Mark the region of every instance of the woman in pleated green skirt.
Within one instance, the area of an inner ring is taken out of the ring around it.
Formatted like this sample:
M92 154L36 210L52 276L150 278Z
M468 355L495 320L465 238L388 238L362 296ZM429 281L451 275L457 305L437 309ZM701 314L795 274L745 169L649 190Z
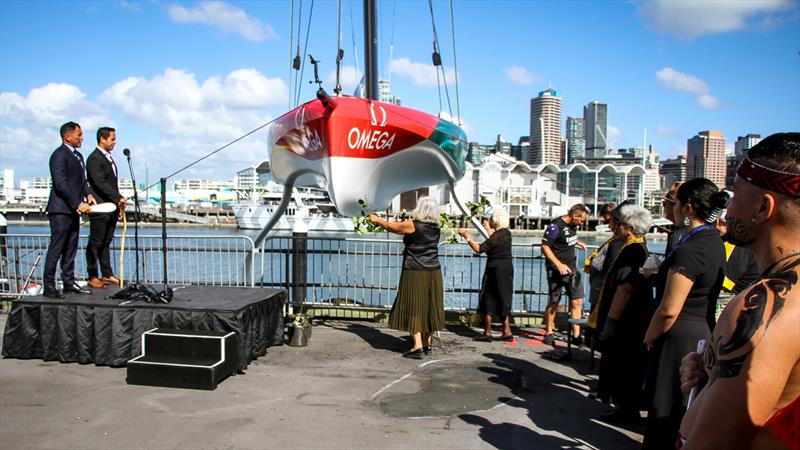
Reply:
M407 358L421 359L424 354L430 354L431 337L433 332L444 328L444 295L442 275L438 255L438 244L440 237L440 229L438 223L438 205L432 197L425 196L419 198L416 209L412 213L412 219L399 222L389 222L374 214L369 215L369 219L389 231L403 236L404 247L403 256L403 266L398 287L397 296L389 317L389 326L394 329L410 332L413 341L413 347L402 355Z

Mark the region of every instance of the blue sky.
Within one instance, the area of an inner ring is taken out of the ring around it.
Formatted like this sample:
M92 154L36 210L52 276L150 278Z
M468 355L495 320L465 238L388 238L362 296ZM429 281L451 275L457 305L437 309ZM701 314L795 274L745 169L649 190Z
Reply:
M730 146L739 134L800 130L800 2L789 0L735 1L469 1L457 0L453 3L461 114L470 140L491 144L499 133L512 143L529 132L529 100L550 85L563 96L564 115L582 116L582 106L594 99L609 104L609 139L614 148L641 145L644 131L663 159L685 152L686 140L702 129L722 130ZM151 183L287 111L294 96L294 80L289 79L290 44L296 43L299 0L295 0L294 41L290 41L290 3L286 1L231 1L225 2L123 1L75 2L2 0L0 12L0 167L15 169L17 179L48 175L47 160L59 143L57 127L69 120L80 121L85 131L84 154L93 150L95 128L109 124L118 128L118 150L132 148L138 178L143 181L145 167ZM427 1L379 1L381 71L405 105L432 113L440 112L435 75L431 68L432 28ZM264 129L177 176L229 179L239 170L267 157ZM320 72L331 92L336 46L336 1L315 1L307 51L322 61ZM346 1L342 5L345 88L351 94L357 79L352 34L356 36L358 66L363 71L362 3ZM433 1L440 49L448 75L453 114L456 108L449 2ZM306 66L300 102L312 99L315 88L307 83L312 69ZM303 1L301 46L305 47L310 0Z

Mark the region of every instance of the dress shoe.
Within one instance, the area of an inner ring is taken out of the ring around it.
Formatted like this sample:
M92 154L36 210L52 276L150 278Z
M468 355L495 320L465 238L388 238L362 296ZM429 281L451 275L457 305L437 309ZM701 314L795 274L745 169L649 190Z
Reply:
M405 358L414 359L422 359L423 357L423 350L424 349L420 348L419 349L413 350L406 352L401 355Z
M44 296L49 298L58 299L64 299L65 295L61 292L55 289L45 289L43 293Z
M99 279L97 278L90 278L87 283L91 288L97 288L97 289L105 287L105 283Z
M92 291L88 289L81 287L76 284L74 284L71 286L64 287L63 291L66 293L67 292L78 294L83 294L85 295L92 294Z
M103 276L101 280L104 284L108 284L119 285L120 281L117 277L113 275L108 275L110 276Z

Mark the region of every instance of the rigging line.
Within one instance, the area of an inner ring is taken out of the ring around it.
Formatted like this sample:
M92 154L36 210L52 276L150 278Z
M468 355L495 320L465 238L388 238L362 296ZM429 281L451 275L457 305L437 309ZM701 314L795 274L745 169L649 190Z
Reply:
M453 0L450 0L450 9L451 27L453 47L454 68L455 74L456 105L457 107L458 123L457 125L461 126L462 120L460 112L460 98L459 94L458 73L456 53L456 49L455 28L454 23L453 4Z
M298 58L300 58L300 52L302 29L302 12L303 0L299 0L298 27L297 25L298 31L297 36L298 36L296 56ZM297 92L299 88L298 87L300 83L300 73L295 67L294 81L294 93L293 98L289 101L292 101L292 109L298 105L297 100L294 99L298 97Z
M293 32L294 26L293 22L294 12L294 0L291 0L290 30L289 56L289 75L288 79L289 83L289 92L293 92L292 85L292 72L293 40ZM291 111L293 105L291 96L290 94L289 103L289 108Z
M360 78L358 76L360 72L359 70L358 55L355 36L354 25L352 10L352 2L348 3L349 8L349 12L351 24L351 36L352 42L355 67L357 82L357 92L360 90L361 82ZM360 98L363 95L359 95Z
M394 42L395 22L395 10L396 2L393 0L392 5L392 23L390 39L389 56L389 66L393 59ZM387 79L391 84L391 71L389 67L387 67Z
M342 17L341 10L342 0L338 0L337 17L337 38L336 61L336 79L335 83L334 92L337 96L341 94L341 79L340 74L342 58L343 58L342 39L342 30L341 32Z
M441 62L441 58L438 45L438 35L435 24L432 0L428 0L430 13L432 24L434 42L433 40L434 52L434 66L437 73L437 83L439 91L440 101L439 99L440 107L440 111L442 110L441 93L441 86L439 83L439 69L436 69L437 66L436 55L439 54L438 63L438 67L441 67L442 79L445 89L446 98L448 105L448 110L451 117L452 117L452 108L450 104L449 92L447 86L446 76L443 64Z
M165 177L167 180L189 168L210 157L219 152L244 139L266 127L279 120L293 111L288 111L280 116L267 122L240 136L187 165ZM160 184L160 180L145 188L145 190L152 188Z
M308 19L307 30L303 53L302 63L300 73L300 81L298 84L296 96L296 105L299 105L300 98L300 94L303 77L308 44L310 32L314 6L316 0L312 0Z

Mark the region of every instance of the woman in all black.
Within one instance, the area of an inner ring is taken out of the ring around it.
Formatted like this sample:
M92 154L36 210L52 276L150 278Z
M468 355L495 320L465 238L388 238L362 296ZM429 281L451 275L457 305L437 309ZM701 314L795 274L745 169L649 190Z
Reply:
M678 189L673 210L676 222L684 225L685 233L668 252L656 275L656 300L659 304L647 330L645 341L647 347L656 351L653 359L657 365L651 368L651 378L652 400L649 411L643 446L646 449L674 448L681 419L685 411L687 399L680 390L680 361L687 353L694 352L700 339L708 339L714 325L713 313L724 278L725 252L721 237L713 225L726 206L729 196L708 179L698 178L686 182Z
M643 398L643 385L647 354L643 339L654 308L651 284L640 271L648 256L648 250L644 236L651 226L651 214L644 208L633 205L626 205L614 210L613 215L616 225L616 237L621 246L610 262L597 304L589 318L589 325L599 333L600 349L602 355L599 371L597 396L605 402L613 402L615 410L603 417L603 421L616 422L636 421L640 418L639 411Z
M370 213L369 220L396 234L402 235L405 248L403 252L403 267L400 278L396 299L389 316L389 326L394 329L410 332L414 344L410 351L403 353L404 358L421 359L423 354L429 354L432 332L444 329L444 311L443 302L444 294L442 274L438 257L438 246L440 235L438 204L431 196L419 197L416 208L411 214L413 219L400 222L390 222Z
M491 224L484 220L484 226L489 234L489 238L479 245L469 237L468 231L464 229L458 229L459 234L466 239L469 246L477 253L484 253L488 255L480 293L477 313L482 317L484 324L484 333L474 339L488 342L493 340L491 328L492 316L498 316L502 319L503 331L500 339L509 341L514 339L510 329L510 315L512 303L513 288L512 240L511 233L508 229L509 221L509 214L504 210L497 210L492 216Z

